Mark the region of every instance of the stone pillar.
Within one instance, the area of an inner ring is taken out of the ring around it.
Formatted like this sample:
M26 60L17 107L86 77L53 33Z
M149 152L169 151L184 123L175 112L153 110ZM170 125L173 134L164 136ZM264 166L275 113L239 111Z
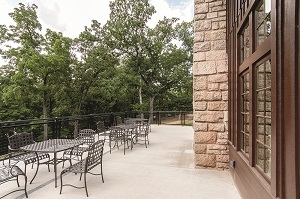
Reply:
M195 161L196 167L205 168L227 169L229 160L228 151L228 66L226 50L226 0L195 0L194 44L193 83L194 100L193 104L194 118L194 141Z

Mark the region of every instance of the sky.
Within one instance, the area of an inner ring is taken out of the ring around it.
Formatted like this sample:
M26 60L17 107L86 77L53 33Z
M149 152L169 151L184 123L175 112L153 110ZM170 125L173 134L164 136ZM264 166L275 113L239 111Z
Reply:
M109 18L109 4L110 0L42 0L0 0L0 24L8 25L13 24L13 20L9 17L8 13L13 12L13 9L17 7L20 2L26 5L28 3L32 4L33 3L38 6L37 13L40 23L42 24L43 32L48 28L55 31L62 32L64 36L75 38L84 30L84 26L90 26L93 19L98 20L103 26ZM149 27L154 27L157 22L165 16L168 17L176 17L183 21L192 21L194 14L194 0L149 0L149 3L155 7L156 11L149 23ZM6 62L0 58L0 66Z

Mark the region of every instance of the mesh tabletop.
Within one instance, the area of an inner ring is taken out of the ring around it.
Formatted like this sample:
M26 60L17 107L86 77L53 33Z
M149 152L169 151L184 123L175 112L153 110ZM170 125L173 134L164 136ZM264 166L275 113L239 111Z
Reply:
M119 125L117 126L113 126L110 128L114 129L118 129L125 130L134 129L138 127L135 125Z
M79 145L83 144L84 141L83 140L71 139L50 139L52 140L48 140L31 144L20 148L25 151L40 152L54 153L66 150L67 149L72 148Z

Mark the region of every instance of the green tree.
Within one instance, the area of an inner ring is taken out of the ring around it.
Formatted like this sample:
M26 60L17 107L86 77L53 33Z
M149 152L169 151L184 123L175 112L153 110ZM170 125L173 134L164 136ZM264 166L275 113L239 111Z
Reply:
M137 71L136 75L140 75L142 70L143 64L143 60L145 56L145 51L144 47L147 40L147 36L148 28L147 23L151 18L155 11L154 7L149 4L147 0L115 0L110 3L110 19L107 23L104 28L104 32L106 40L107 45L115 49L115 52L118 53L122 60L130 59L130 67ZM142 93L142 77L140 77L139 100L140 104L143 104Z
M74 53L81 58L72 64L71 69L72 78L64 88L70 100L71 104L74 104L72 115L80 115L82 112L82 108L85 102L94 94L90 93L97 90L92 89L101 78L105 79L111 73L115 70L115 65L117 64L117 60L113 54L108 46L103 45L103 39L101 31L101 24L93 19L91 27L85 27L84 31L80 33L79 37L74 39L74 46L73 44ZM77 132L77 129L78 126L76 122L75 127L75 137Z
M6 87L4 91L4 97L17 100L20 104L32 101L37 103L34 104L42 108L43 118L48 118L53 98L54 89L60 86L52 86L58 83L61 74L65 72L70 62L70 48L71 40L63 37L61 33L56 33L48 29L45 38L41 33L42 26L38 20L36 12L37 6L33 4L25 6L24 4L20 3L18 8L15 8L13 12L9 14L16 24L10 25L8 29L5 25L0 26L5 39L2 40L2 44L5 44L5 48L1 52L5 59L9 60L10 69L14 70L14 74L12 76L12 84ZM48 126L44 125L44 139L47 139Z

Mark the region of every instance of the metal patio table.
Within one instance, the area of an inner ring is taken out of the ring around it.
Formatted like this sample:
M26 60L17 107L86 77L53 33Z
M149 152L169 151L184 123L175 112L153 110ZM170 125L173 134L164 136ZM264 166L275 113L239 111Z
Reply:
M54 158L47 163L52 164L54 165L55 181L55 189L57 186L57 164L63 161L66 161L66 159L57 158L57 153L69 149L71 149L84 143L84 141L79 139L52 139L44 141L34 143L20 148L23 150L29 152L33 152L37 153L41 152L46 153L52 153L54 154Z
M133 135L137 133L136 131L137 131L138 126L136 125L132 125L124 124L126 125L122 125L112 126L111 129L116 129L121 130L122 134L123 134L124 146L124 156L125 154L125 143L128 139L130 136L131 146L131 150L132 150L134 142L134 139L136 135Z

